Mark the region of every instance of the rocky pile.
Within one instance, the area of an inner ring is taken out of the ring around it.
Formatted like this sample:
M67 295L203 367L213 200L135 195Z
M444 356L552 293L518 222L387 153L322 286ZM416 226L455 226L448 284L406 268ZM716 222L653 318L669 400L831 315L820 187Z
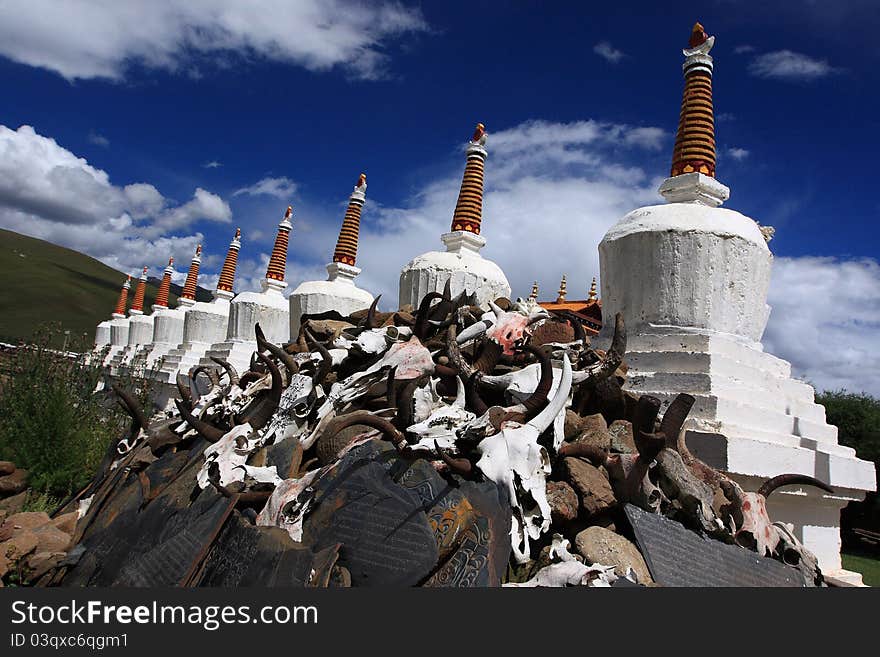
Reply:
M29 474L27 470L17 468L15 464L9 461L0 461L0 500L19 494L27 489L28 477Z
M751 493L689 453L682 425L694 401L684 394L662 411L659 400L625 392L625 329L622 317L615 318L614 340L607 352L592 348L581 327L554 316L531 301L498 299L483 309L463 295L453 299L448 290L427 295L418 308L378 314L376 307L345 317L333 312L304 317L298 340L284 348L267 342L256 326L257 349L248 372L240 374L224 360L179 377L176 410L148 418L131 397L116 390L133 419L131 431L110 447L95 480L58 511L78 514L73 547L63 562L39 580L48 585L307 586L520 586L607 585L625 580L650 585L651 573L631 537L622 509L628 503L675 520L700 533L780 560L800 570L808 586L823 581L815 560L784 526L771 523L763 501L776 487L789 483L825 485L805 476L783 475Z

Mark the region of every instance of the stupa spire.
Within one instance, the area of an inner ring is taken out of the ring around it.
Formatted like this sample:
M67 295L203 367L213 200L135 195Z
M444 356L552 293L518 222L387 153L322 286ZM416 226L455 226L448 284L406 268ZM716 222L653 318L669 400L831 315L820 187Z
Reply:
M142 314L147 278L148 267L144 266L136 288L134 299L131 307L129 311L130 314Z
M122 286L114 312L112 317L123 319L125 315L128 293L131 286L131 277L129 274L126 280Z
M487 135L483 123L478 123L467 148L467 160L460 191L453 217L451 231L466 231L476 234L480 234L484 180L484 164L488 154L486 148Z
M168 298L170 289L171 277L174 272L173 263L174 261L173 256L169 258L168 264L163 273L163 277L154 303L152 307L154 311L168 307Z
M589 292L588 301L596 301L598 297L597 294L597 281L596 277L593 277L591 285Z
M556 303L565 303L567 285L566 280L566 276L564 273L560 282L560 286L558 291L558 295Z
M359 227L361 212L365 201L366 183L366 174L361 173L357 183L350 197L349 202L340 231L333 257L333 262L341 263L352 266L356 266L356 260L358 247Z
M673 153L670 176L661 186L659 191L669 202L696 202L714 207L719 205L729 197L729 189L715 180L716 148L714 129L714 112L712 94L713 60L709 53L714 45L715 37L707 35L702 25L698 21L693 27L687 47L682 52L685 57L683 68L685 83L679 121Z
M201 259L202 245L198 244L186 278L183 291L180 298L182 303L186 303L182 300L188 300L194 303L196 296L196 288Z
M287 210L282 220L279 224L273 249L268 265L266 275L267 281L271 280L284 282L289 239L289 235L292 228L291 218L292 216L292 206L288 206Z
M534 281L531 291L528 298L531 300L536 301L538 297L539 291L538 281Z
M231 295L233 291L235 273L236 271L238 253L241 247L241 230L237 227L234 237L229 246L225 260L221 270L216 289L219 292L223 292Z

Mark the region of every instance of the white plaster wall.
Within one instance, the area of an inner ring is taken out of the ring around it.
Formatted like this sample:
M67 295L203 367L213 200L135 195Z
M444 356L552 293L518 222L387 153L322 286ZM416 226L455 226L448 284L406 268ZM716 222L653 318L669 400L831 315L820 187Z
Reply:
M602 287L603 315L613 317L618 311L623 313L629 331L634 334L647 325L666 325L704 329L733 335L747 342L759 343L771 310L765 302L771 275L772 255L756 223L738 212L694 203L671 203L640 208L628 214L608 231L599 246Z
M106 320L99 323L96 328L95 341L95 347L99 348L105 345L110 344L111 338L110 320Z
M369 308L375 298L368 292L357 287L351 282L344 279L338 279L331 281L308 281L299 285L289 297L289 337L291 341L296 340L299 334L300 326L300 319L303 314L314 314L334 310L345 316L359 310Z
M124 346L128 344L129 326L129 318L115 318L110 321L110 344L114 346Z
M227 341L255 341L254 326L259 323L268 341L278 344L287 343L289 333L289 304L280 291L270 287L262 292L244 292L232 299L227 328L224 336Z
M210 302L198 302L191 306L184 316L184 337L182 343L186 344L193 343L205 343L209 345L224 340L226 336L230 308L229 299L219 297Z
M433 251L417 257L407 264L401 271L399 286L399 303L401 307L408 304L417 307L422 298L430 292L442 292L447 281L451 281L451 292L453 296L465 291L469 293L476 291L478 304L485 304L500 297L510 297L511 289L504 273L497 264L478 255L465 252L457 253Z
M161 310L155 313L154 318L154 326L152 340L153 343L159 343L177 345L183 342L184 336L184 323L186 311L181 307L178 308Z
M146 344L152 341L153 333L153 328L154 317L145 315L135 315L130 318L128 342L129 345L141 345Z

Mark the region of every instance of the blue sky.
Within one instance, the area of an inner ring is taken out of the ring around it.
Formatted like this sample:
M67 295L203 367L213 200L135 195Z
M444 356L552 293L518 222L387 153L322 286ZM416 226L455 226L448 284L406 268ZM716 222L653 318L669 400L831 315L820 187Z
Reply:
M764 3L729 0L695 3L430 3L282 2L9 2L0 5L0 84L6 93L0 111L0 225L82 250L131 274L146 264L156 276L172 252L182 276L196 242L205 243L204 285L212 285L236 225L244 231L238 290L253 288L264 272L276 225L289 202L296 208L287 277L291 285L325 275L347 198L361 170L369 175L360 258L360 285L395 301L398 270L413 256L440 247L439 234L448 229L463 165L463 146L477 121L485 122L489 136L483 235L490 241L483 253L502 264L517 294L526 295L534 278L552 296L562 273L568 274L570 295L584 294L598 269L596 246L607 228L631 208L660 201L655 189L668 170L683 85L680 52L698 19L716 39L714 90L719 179L732 188L728 206L778 229L771 246L777 257L770 303L775 306L764 344L820 386L879 391L876 345L880 336L880 291L874 161L878 131L879 14L870 2L780 2L770 11Z

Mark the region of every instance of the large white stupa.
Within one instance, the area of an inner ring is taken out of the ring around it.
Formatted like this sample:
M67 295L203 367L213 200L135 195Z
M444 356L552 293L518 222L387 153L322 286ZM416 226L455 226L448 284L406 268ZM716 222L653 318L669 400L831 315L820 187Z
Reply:
M128 295L131 285L131 276L129 275L121 288L115 309L111 315L111 319L106 327L104 322L100 323L96 332L96 342L107 334L108 341L101 350L103 357L102 364L107 366L117 354L127 346L128 338L129 322L125 315ZM104 354L103 349L109 344L109 348Z
M791 364L763 351L761 339L771 310L766 303L773 257L767 245L773 231L736 211L719 207L729 196L729 189L715 179L715 151L712 88L713 60L709 53L715 41L697 24L684 55L685 90L670 176L659 188L667 203L635 209L610 228L599 246L604 317L623 313L627 328L628 389L669 402L681 391L697 398L686 426L690 449L710 465L730 473L746 490L755 490L765 478L789 472L810 475L833 486L833 495L811 487L788 487L767 500L773 520L793 523L799 538L817 557L825 574L858 580L860 576L840 570L840 508L876 488L873 464L857 458L853 450L837 443L837 428L825 422L825 409L814 402L814 389L791 377Z
M278 344L286 342L289 330L289 314L288 303L283 294L287 286L285 279L286 263L290 233L292 229L292 207L288 206L285 214L278 227L272 253L268 264L265 278L261 280L261 292L249 291L238 294L230 303L226 332L222 338L214 342L204 353L201 362L206 365L215 365L211 357L224 359L241 372L246 370L256 348L255 326L258 322L268 341Z
M148 267L144 266L139 278L131 308L129 310L127 344L113 356L109 363L111 374L119 374L119 368L130 364L133 357L143 344L151 341L153 318L143 313L143 308L147 277Z
M370 306L374 299L372 294L356 286L354 281L361 271L356 265L361 211L364 204L367 185L366 175L362 173L350 197L333 256L333 261L327 265L328 278L325 280L307 281L300 284L289 297L290 315L289 337L292 342L297 340L300 329L300 319L303 314L315 314L334 310L345 316Z
M446 252L432 251L416 257L401 270L399 286L399 306L412 305L415 309L425 295L432 292L442 292L449 280L451 294L455 296L462 292L476 293L477 303L484 304L499 297L510 297L511 289L504 273L497 264L482 257L480 251L486 244L485 238L480 235L482 215L483 182L484 166L488 153L485 147L487 139L483 124L479 124L467 148L467 160L460 192L452 221L451 232L442 235L441 239L446 247Z

